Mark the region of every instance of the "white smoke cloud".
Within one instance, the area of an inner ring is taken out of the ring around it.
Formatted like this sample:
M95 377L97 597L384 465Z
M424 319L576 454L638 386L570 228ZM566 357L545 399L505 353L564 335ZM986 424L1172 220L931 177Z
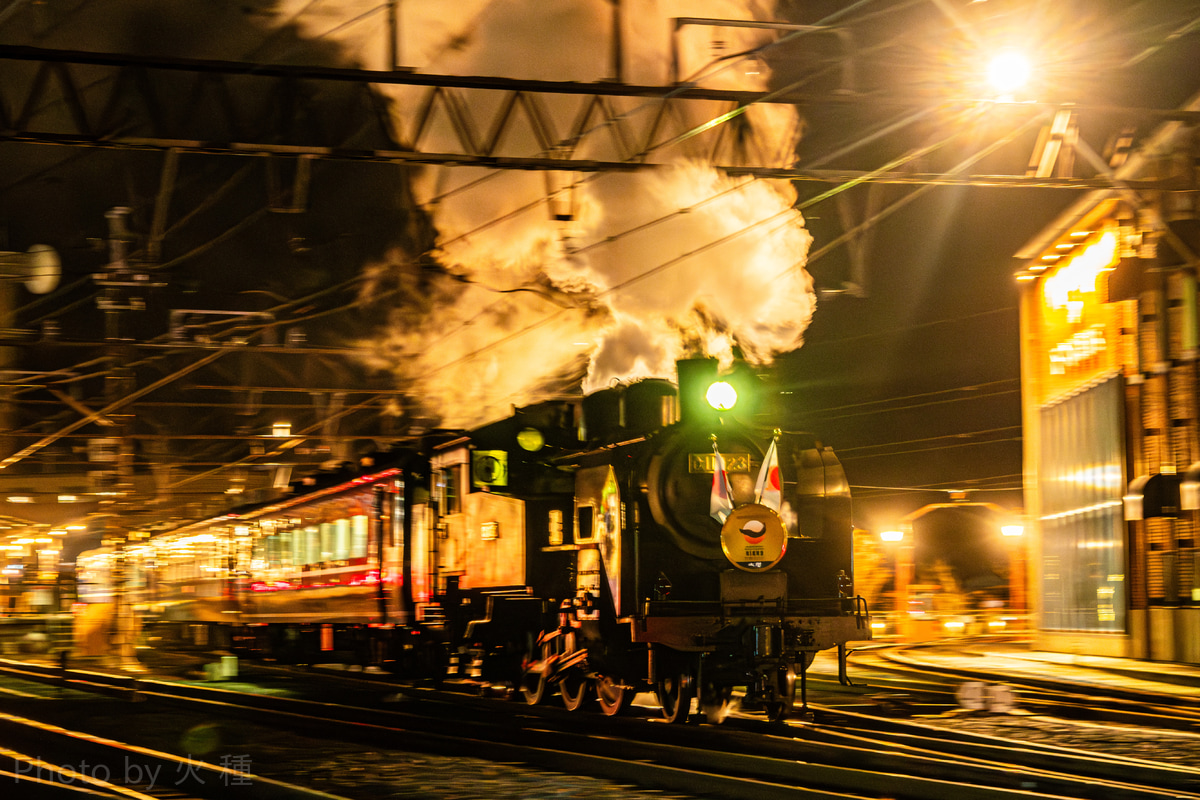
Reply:
M418 387L426 409L447 425L472 424L556 392L575 390L586 363L585 391L641 377L673 377L676 358L704 353L729 361L736 351L756 364L799 346L816 300L803 266L810 241L789 183L724 176L708 162L713 139L696 137L656 150L645 159L659 168L627 173L582 174L441 167L423 171L416 191L438 231L435 259L450 275L419 270L405 254L371 267L368 293L390 280L404 285L409 301L397 309L392 329L374 345L376 366L392 369L401 385ZM612 4L606 0L463 0L450 15L443 0L406 0L401 5L400 63L421 72L587 82L617 78L612 56ZM622 81L665 86L673 79L672 36L678 46L675 73L709 88L763 89L769 78L762 59L730 58L776 35L751 28L692 25L673 35L674 17L745 20L774 18L768 6L746 2L652 2L622 3ZM734 159L740 147L758 163L791 164L797 119L789 106L763 104L725 124L720 158ZM632 157L603 125L571 142L574 157L618 160ZM645 131L660 109L654 98L611 98L633 131ZM565 137L579 109L580 97L540 97L557 138ZM528 157L553 155L523 125L511 127L497 154ZM455 151L458 134L446 114L435 116L420 142L429 151ZM408 136L424 91L399 87L393 92L398 129ZM495 92L463 95L479 126L492 119ZM700 125L727 109L717 104L691 103L686 126ZM363 63L378 63L385 40L358 32ZM371 6L352 0L321 4L346 20ZM332 21L309 19L314 34Z
M605 245L587 249L587 261L601 288L601 296L620 322L603 330L585 389L593 389L614 379L672 375L675 360L689 351L731 359L735 342L746 358L758 364L797 346L813 312L811 282L800 266L811 240L798 213L791 208L794 197L763 181L730 179L705 166L689 162L656 173L607 177L591 185L584 222L594 240ZM642 228L647 221L662 219L660 224Z

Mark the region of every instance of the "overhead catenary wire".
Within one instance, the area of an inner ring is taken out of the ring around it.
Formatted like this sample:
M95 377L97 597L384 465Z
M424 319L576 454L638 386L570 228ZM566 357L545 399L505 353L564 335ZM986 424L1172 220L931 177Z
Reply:
M1022 476L1018 474L999 475L960 481L956 483L939 483L908 486L885 486L869 484L851 484L850 488L861 498L882 499L920 494L936 494L940 495L964 493L968 494L979 493L1023 492Z
M933 436L883 442L873 444L848 447L839 447L838 451L839 455L868 450L878 450L901 446L940 442L947 440L960 440L956 446L964 439L997 434L1007 434L1021 431L1021 425L1010 425L1006 426L958 432ZM1001 440L995 439L980 439L967 444L985 444L1000 441L1008 441L1008 439ZM878 455L891 455L886 452ZM869 457L876 454L870 454L863 457Z
M176 263L185 258L189 258L200 253L213 246L220 241L234 234L242 228L247 226L252 223L253 219L256 215L251 215L251 217L240 221L234 228L230 229L213 241L206 244L190 252L178 257L172 261L160 266L159 268L166 268ZM779 40L767 43L749 52L757 54L768 48L775 46L785 41L794 36L802 35L805 32L801 31L783 37ZM831 15L817 25L827 24L832 21L848 14L858 6L862 6L868 4L865 2L856 4L852 7L842 10ZM854 184L853 181L845 184L837 190L837 192ZM809 204L818 202L825 197L823 196L810 200ZM698 75L697 80L704 77L708 77L711 73ZM922 116L918 113L907 121L911 121ZM764 98L759 98L754 101L755 103L764 102ZM705 126L711 126L716 120L705 123ZM534 206L540 205L544 200L529 205ZM902 163L906 159L902 159L892 163ZM205 202L212 202L212 198L210 198ZM906 124L903 120L898 124ZM304 12L303 8L298 14ZM639 156L646 153L638 153ZM694 85L694 82L687 84ZM656 148L662 145L655 145ZM727 65L721 69L727 68ZM492 173L493 176L498 173ZM354 19L349 22L354 22Z
M605 290L600 296L620 290L681 262L685 259L718 246L763 225L795 213L795 208L790 208L758 221L723 237L642 272L623 282ZM473 358L502 344L538 329L550 322L563 312L559 310L536 322L438 367L417 379ZM32 445L0 462L0 469L7 467L89 421L86 417L84 422L77 422L57 435L52 435L41 442ZM937 143L925 146L889 162L889 168L928 153L952 141L960 133L956 132ZM832 190L808 201L810 205L832 196L836 192ZM362 408L369 403L359 404ZM342 414L349 413L343 409Z
M911 394L867 400L846 404L821 408L808 409L806 413L816 415L883 404L938 396L953 393L975 392L982 390L990 390L1005 386L1019 385L1020 377L1012 377L960 386L956 386Z
M920 453L925 454L951 451L965 448L1004 444L1021 443L1024 437L1019 436L1011 437L986 439L925 447L911 447L907 449L886 452L846 455L846 453L853 453L857 448L839 448L839 456L848 461L852 460L861 461L869 459L892 458ZM937 439L960 438L959 435L939 437ZM923 440L913 440L912 444L920 444ZM890 445L875 445L871 447L885 447ZM897 444L908 444L902 442Z
M1020 388L994 391L932 401L901 406L894 406L836 414L805 413L806 417L827 422L835 420L866 416L876 416L914 410L955 403L977 401L983 399L1019 394ZM949 392L955 392L961 390L945 390Z
M625 288L634 283L682 261L691 256L698 254L753 230L759 226L790 215L794 210L787 209L771 217L758 221L732 233L722 239L684 254L663 264L657 265L637 275L622 283L609 288L600 295L609 293ZM623 232L593 245L598 246L609 243L622 237L647 228L673 216L673 213L644 224L630 231ZM549 322L551 318L547 318L535 326L531 326L516 332L513 336L507 337L501 341L506 341L522 333L529 332ZM247 220L243 220L226 232L218 239L226 238L247 224ZM922 148L917 152L909 155L912 159L936 149L937 144ZM492 348L499 343L494 343L484 347L468 355L473 356ZM892 165L902 163L906 159L903 157L893 160ZM727 191L735 191L742 186L730 187ZM211 247L218 242L214 241L207 245ZM942 141L942 144L946 143L954 136ZM252 215L249 219L255 218L260 215ZM344 285L354 282L348 280ZM355 303L346 307L355 307ZM185 255L190 257L194 252ZM164 267L169 266L168 262ZM816 202L815 198L812 202Z
M625 237L647 230L674 217L742 189L750 181L743 181L696 203L688 208L658 218L594 243L582 247L576 252L582 252L618 241ZM228 238L260 217L266 209L261 210L245 218L213 240L200 247L155 268L165 269L181 261L185 258L190 258ZM601 293L601 296L625 287L672 265L689 256L698 254L707 248L699 248L673 261L653 268ZM758 225L773 221L778 218L787 216L792 212L788 209L770 218L755 223L732 233L720 242L713 243L710 247L732 239L740 235L751 232ZM337 290L357 283L361 279L356 277L322 291L315 296ZM312 316L320 316L361 306L362 302L356 302ZM545 201L544 197L517 211L542 205ZM227 187L244 173L244 168L226 183ZM293 324L302 320L293 319L288 321ZM375 295L373 300L381 299L382 295ZM294 301L286 305L294 305L302 301ZM77 285L87 279L82 279L74 285ZM469 324L471 320L466 320L463 325ZM512 291L506 290L494 289L494 291ZM395 294L394 290L385 294ZM276 312L283 309L277 307ZM206 202L212 202L210 197ZM182 224L182 220L176 224ZM480 313L486 313L486 309Z

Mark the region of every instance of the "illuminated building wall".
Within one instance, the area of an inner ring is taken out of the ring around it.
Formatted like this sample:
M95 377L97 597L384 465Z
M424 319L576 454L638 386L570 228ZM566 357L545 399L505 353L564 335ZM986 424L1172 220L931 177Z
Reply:
M1127 481L1124 400L1124 377L1129 320L1137 311L1127 302L1108 303L1108 275L1119 260L1118 226L1101 216L1092 225L1067 235L1040 260L1044 271L1028 284L1023 305L1026 349L1024 383L1027 408L1027 442L1037 489L1036 511L1040 530L1040 558L1033 560L1030 578L1040 599L1039 630L1125 633L1127 622L1126 554L1122 499Z
M1113 199L1106 198L1038 244L1042 248L1018 277L1023 283L1021 310L1026 509L1037 529L1029 556L1031 588L1035 597L1037 646L1045 649L1200 663L1200 431L1197 424L1198 293L1195 274L1183 267L1184 259L1163 241L1175 234Z

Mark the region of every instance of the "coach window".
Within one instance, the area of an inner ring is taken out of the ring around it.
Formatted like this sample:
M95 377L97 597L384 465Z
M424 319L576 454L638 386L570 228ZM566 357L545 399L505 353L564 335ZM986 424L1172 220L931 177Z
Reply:
M461 501L462 489L462 465L452 465L443 472L443 484L442 484L444 507L443 514L455 514L462 513Z
M305 564L310 565L317 564L321 559L321 542L320 529L316 526L309 526L304 529L306 541L306 555Z
M594 537L595 506L589 504L578 506L576 510L577 525L576 526L576 541L591 541Z
M294 565L293 543L293 537L291 531L285 531L274 535L279 541L280 567L289 568Z
M350 528L350 519L342 518L334 521L334 549L333 558L338 561L343 561L347 560L351 557Z
M368 542L369 520L367 515L360 514L352 517L350 521L351 529L351 543L349 556L352 560L366 558L368 554Z
M265 566L269 568L278 568L281 563L281 556L280 537L276 536L255 539L255 550L258 550L261 545L265 543ZM262 559L262 554L253 556L253 560L257 561Z
M251 560L252 570L258 572L266 567L270 556L270 540L259 538L254 541L252 548Z
M334 560L334 552L337 547L335 540L336 534L334 527L334 523L328 522L320 523L320 560L325 561L330 561Z
M396 480L393 485L394 493L389 504L391 511L390 540L388 544L396 549L402 545L406 510L405 505L405 482L401 480Z

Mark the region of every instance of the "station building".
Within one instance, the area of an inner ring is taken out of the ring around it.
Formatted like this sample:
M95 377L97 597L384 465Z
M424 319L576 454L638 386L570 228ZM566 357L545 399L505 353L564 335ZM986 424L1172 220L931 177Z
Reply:
M1200 664L1200 300L1198 292L1200 134L1193 123L1200 104L1198 95L1172 120L1160 124L1133 153L1085 154L1112 186L1089 191L1048 225L1019 252L1023 424L1025 433L1024 480L1029 579L1036 649Z

